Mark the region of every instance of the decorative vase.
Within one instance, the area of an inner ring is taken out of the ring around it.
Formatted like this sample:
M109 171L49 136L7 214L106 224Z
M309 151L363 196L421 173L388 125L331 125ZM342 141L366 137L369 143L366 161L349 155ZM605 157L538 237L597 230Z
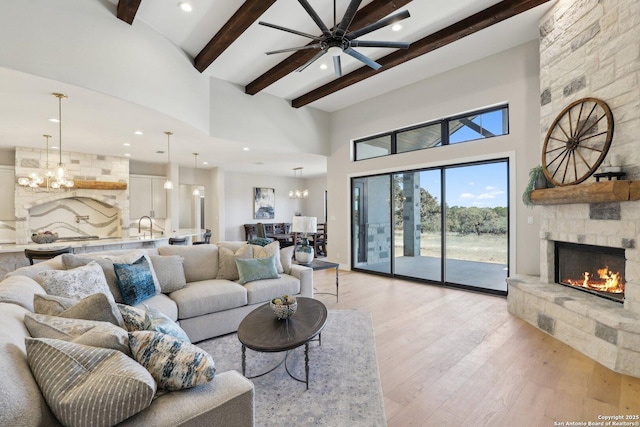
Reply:
M309 265L313 261L314 257L314 251L312 246L310 246L307 238L303 238L302 243L296 246L295 253L295 257L298 263L298 264Z

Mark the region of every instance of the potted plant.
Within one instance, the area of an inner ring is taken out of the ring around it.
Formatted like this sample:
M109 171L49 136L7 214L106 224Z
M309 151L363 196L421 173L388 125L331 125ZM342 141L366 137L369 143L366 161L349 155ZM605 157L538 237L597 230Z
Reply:
M527 185L522 196L523 203L528 207L532 207L534 205L531 201L531 192L536 189L548 188L548 183L545 175L544 174L542 166L539 165L529 170L529 180Z

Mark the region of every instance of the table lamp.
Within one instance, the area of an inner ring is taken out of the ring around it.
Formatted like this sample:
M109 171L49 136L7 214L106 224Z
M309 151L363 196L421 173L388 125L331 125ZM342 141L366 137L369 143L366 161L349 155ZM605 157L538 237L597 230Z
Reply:
M300 244L296 244L295 257L299 264L310 265L314 258L314 252L313 247L309 245L309 242L307 237L308 233L317 233L317 217L294 216L292 222L291 231L294 233L302 233L303 235Z

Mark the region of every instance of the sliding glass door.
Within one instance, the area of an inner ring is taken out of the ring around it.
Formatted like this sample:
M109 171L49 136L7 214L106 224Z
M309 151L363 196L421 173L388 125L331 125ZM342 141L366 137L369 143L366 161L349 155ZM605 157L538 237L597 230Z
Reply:
M445 260L446 282L466 286L506 292L506 279L508 271L508 165L506 161L496 162L445 168L445 205L446 231Z
M370 177L353 179L352 184L352 257L354 267L367 271L391 274L391 230L390 209L391 191L389 174Z
M508 162L503 160L489 162L442 167L352 179L352 248L353 269L454 286L478 288L491 292L506 293L506 279L508 272Z
M441 219L441 170L426 170L424 171L399 173L393 175L394 185L394 274L415 278L439 282L442 280L441 258L442 254Z

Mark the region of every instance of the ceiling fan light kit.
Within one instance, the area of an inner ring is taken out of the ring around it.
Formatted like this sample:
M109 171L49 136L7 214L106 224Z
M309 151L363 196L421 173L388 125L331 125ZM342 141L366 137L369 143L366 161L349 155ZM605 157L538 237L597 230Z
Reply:
M258 24L294 34L314 40L316 42L303 46L283 49L266 52L267 55L310 49L319 49L319 52L308 61L297 69L298 73L302 71L328 52L333 58L335 77L342 77L340 54L345 53L375 70L381 69L382 65L354 49L355 47L407 49L410 44L405 42L379 41L368 41L356 40L360 37L387 26L396 24L400 21L410 17L410 13L406 10L387 17L352 32L347 32L362 1L363 0L351 0L343 17L339 24L336 21L336 4L334 0L334 23L332 30L328 28L316 12L310 5L307 0L298 0L302 6L323 33L320 37L262 21Z

